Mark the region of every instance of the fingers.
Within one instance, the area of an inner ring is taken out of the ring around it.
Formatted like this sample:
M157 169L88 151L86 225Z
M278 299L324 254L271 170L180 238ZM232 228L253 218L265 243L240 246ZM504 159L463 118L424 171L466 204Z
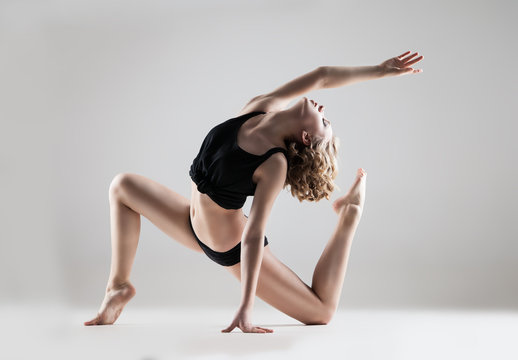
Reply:
M394 68L389 68L389 73L393 75L400 75L407 74L413 72L414 69L410 68L396 67L392 67Z
M246 329L239 328L241 329L243 333L273 333L273 331L274 330L265 328L259 327L254 327L250 329ZM236 326L230 326L227 328L220 331L223 333L228 333L232 331L235 327Z
M423 70L421 69L405 68L401 68L396 71L400 74L408 74L413 73L413 74L417 73L421 73Z
M403 63L405 63L414 57L419 53L417 52L414 53L408 56L403 59L401 59Z
M407 62L406 62L404 66L408 66L413 64L423 59L423 56L422 55L417 58L411 61Z
M272 333L273 331L273 330L260 327L253 327L250 332L255 333Z
M264 330L264 332L271 333L273 332L273 329L269 329L260 327L256 327L259 329Z
M227 333L232 332L233 329L237 327L244 333L271 333L274 331L271 329L265 328L257 326L245 325L240 325L237 323L232 323L231 325L220 331L223 333Z
M398 56L398 58L400 58L408 54L409 53L411 52L409 51L406 52Z
M221 332L226 333L231 332L235 327L235 325L231 324L233 325L231 325L225 329L221 330Z

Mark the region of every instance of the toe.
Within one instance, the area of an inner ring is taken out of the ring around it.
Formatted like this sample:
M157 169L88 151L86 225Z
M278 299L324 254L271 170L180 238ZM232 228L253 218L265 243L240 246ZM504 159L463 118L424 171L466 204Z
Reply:
M99 316L96 316L95 318L89 321L85 322L84 323L85 326L93 325L97 325L99 320Z

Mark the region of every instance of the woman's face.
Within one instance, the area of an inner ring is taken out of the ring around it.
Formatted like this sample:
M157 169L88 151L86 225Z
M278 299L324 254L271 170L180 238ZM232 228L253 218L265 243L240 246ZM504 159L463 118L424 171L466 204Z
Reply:
M302 124L303 129L309 133L311 137L318 137L323 138L327 141L331 140L333 133L329 120L328 121L324 114L324 106L319 104L313 100L311 100L306 97L302 97L297 103L293 105L293 108L298 115Z

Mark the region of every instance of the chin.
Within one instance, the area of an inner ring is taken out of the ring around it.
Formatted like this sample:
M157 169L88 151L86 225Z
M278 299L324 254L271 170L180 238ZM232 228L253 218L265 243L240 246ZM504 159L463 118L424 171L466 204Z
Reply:
M303 97L300 102L301 108L300 115L302 119L304 117L309 106L309 100L307 97Z

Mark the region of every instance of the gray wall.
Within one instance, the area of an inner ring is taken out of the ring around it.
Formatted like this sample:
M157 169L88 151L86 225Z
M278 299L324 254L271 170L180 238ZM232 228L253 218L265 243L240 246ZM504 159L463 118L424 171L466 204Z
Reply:
M518 307L517 182L516 105L516 1L351 2L339 1L180 1L125 2L113 1L1 1L0 5L0 40L3 50L0 57L1 199L0 303L48 301L96 308L101 302L109 272L110 254L108 186L117 172L141 173L190 198L188 168L209 128L237 114L246 101L320 65L373 65L410 49L424 55L421 74L378 80L307 94L326 106L326 113L342 143L338 184L343 191L333 193L332 201L348 189L358 166L368 170L366 206L353 246L340 306L411 307ZM173 241L143 217L140 242L131 278L138 292L133 305L238 305L240 298L239 283L222 268ZM301 204L285 190L275 203L267 231L272 251L307 283L337 219L328 201ZM247 214L253 198L248 199L244 209Z

